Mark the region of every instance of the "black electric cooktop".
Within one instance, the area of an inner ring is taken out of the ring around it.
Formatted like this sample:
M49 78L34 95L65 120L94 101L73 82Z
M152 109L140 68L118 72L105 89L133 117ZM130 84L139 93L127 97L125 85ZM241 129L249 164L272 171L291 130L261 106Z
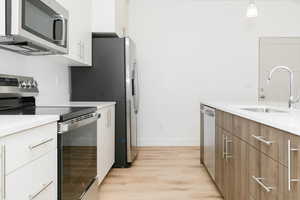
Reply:
M59 115L60 117L60 121L65 121L84 115L91 113L96 112L97 108L95 107L67 107L37 106L27 106L29 107L24 107L16 109L9 109L0 111L0 115Z

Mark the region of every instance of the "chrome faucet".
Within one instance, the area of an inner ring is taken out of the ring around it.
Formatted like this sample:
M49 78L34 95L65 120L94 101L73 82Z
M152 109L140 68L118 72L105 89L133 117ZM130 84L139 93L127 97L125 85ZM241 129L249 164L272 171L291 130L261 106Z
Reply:
M288 103L289 109L292 109L293 108L293 104L298 103L300 98L299 97L295 98L293 93L294 85L294 74L293 72L289 67L285 66L277 66L275 67L270 71L268 79L268 83L269 83L271 79L274 72L280 69L284 70L289 72L290 76L289 93L289 99Z

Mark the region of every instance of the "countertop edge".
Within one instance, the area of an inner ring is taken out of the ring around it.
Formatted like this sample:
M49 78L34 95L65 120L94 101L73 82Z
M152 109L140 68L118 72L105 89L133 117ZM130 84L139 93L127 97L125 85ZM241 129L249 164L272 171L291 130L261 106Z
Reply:
M37 128L41 126L53 123L58 121L59 120L59 116L55 115L37 115L39 116L34 116L38 119L34 119L28 120L28 122L19 123L19 125L17 122L13 124L9 127L11 128L5 128L1 129L0 127L0 139L11 135L18 134L18 133L26 131L30 129ZM2 115L3 118L6 115ZM18 120L17 118L16 120Z
M97 109L100 109L108 107L114 105L116 105L116 102L104 102L88 101L72 101L65 103L54 104L48 105L50 104L43 105L43 104L38 106L61 106L66 107L64 106L77 107L97 107Z
M274 122L271 118L271 117L266 118L266 116L260 117L258 117L250 113L241 111L240 112L238 108L233 108L234 105L241 105L239 104L225 104L211 103L203 101L201 101L201 104L204 105L223 111L252 121L271 127L278 129L282 131L287 132L294 135L299 136L300 136L300 124L297 128L296 125L292 127L284 124L282 121L281 124L277 123Z

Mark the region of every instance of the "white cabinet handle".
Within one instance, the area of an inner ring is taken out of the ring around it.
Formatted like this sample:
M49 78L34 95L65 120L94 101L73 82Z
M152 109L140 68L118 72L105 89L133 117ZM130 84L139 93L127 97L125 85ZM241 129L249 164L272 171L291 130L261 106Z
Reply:
M6 168L5 170L6 166L6 152L5 145L1 145L1 200L5 200L6 196Z
M252 137L261 142L267 145L271 145L275 142L271 141L266 140L264 136L260 136L252 135Z
M272 187L267 186L261 181L266 180L264 178L260 178L253 176L252 175L252 179L256 182L267 192L271 192L271 190L275 189Z
M82 59L85 60L85 44L86 43L82 42Z
M54 182L52 181L48 182L50 183L44 184L43 183L43 187L37 192L31 195L29 195L29 200L33 200L34 199L38 196L45 190Z
M291 183L294 182L300 182L300 177L299 179L295 179L291 178L291 154L294 152L300 151L300 148L292 148L291 145L291 140L288 140L288 191L291 191Z
M110 108L107 112L107 128L110 128L111 127L111 123L112 119L111 120L112 114Z
M77 43L79 44L77 44L79 49L77 50L79 50L78 53L78 57L81 58L82 58L82 47L81 42L81 41Z
M31 145L29 147L30 150L34 150L34 149L39 147L50 142L54 140L54 138L49 138L51 139L46 139L41 141L40 143Z

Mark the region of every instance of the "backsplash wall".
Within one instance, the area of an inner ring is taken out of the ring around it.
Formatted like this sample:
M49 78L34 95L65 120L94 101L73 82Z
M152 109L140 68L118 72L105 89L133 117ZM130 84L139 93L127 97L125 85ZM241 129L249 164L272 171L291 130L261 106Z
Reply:
M283 70L280 70L274 73L271 80L268 84L267 78L269 74L271 69L276 66L288 66L294 73L294 88L292 88L295 96L299 96L300 94L300 37L264 37L260 39L259 64L259 93L260 97L265 97L260 99L264 104L282 105L287 107L288 103L289 95L289 73ZM296 107L299 108L299 103Z
M67 65L60 63L54 58L51 56L34 57L30 56L30 57L17 54L3 50L0 50L0 74L20 75L25 76L32 76L38 81L39 87L40 92L37 98L37 104L57 104L64 103L69 101L70 92L69 88L69 71Z

